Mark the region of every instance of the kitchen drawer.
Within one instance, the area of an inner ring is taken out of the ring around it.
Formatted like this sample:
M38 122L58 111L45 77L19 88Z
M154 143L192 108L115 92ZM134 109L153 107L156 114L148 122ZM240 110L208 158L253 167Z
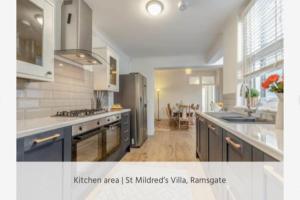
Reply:
M58 129L26 137L17 140L17 160L20 161L71 161L71 144L72 140L71 131L71 126L66 128Z
M226 161L251 161L252 159L252 149L251 145L250 145L232 134L224 130L223 137L223 160Z
M127 125L125 124L129 124L130 120L130 112L126 112L128 113L122 113L122 124Z
M126 143L130 144L130 130L128 129L129 130L124 130L122 133L122 140L125 144Z

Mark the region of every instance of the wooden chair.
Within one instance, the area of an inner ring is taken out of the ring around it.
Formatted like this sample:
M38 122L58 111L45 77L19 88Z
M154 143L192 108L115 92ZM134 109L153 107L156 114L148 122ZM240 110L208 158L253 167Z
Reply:
M181 108L182 112L182 116L180 117L179 118L179 122L178 120L179 124L178 122L179 129L186 128L184 129L189 129L189 125L190 121L187 113L188 111L188 107L183 107Z
M172 127L177 127L177 122L178 124L177 118L173 116L172 110L170 104L167 104L166 112L169 120L169 126Z

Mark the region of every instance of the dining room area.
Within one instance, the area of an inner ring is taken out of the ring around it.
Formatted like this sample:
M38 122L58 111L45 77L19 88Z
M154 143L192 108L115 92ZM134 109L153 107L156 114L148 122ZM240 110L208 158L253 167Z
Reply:
M155 80L154 117L155 131L154 135L149 136L143 145L139 148L131 149L130 153L125 155L122 161L182 161L187 162L192 161L196 161L195 153L196 149L196 136L195 132L196 126L195 124L197 112L204 112L219 111L223 108L221 96L222 92L222 82L220 78L223 69L193 68L173 68L169 69L155 69Z
M159 69L155 70L155 114L155 130L168 130L170 131L175 130L188 131L195 126L195 120L196 112L206 112L219 111L223 109L221 96L222 86L219 79L221 73L222 73L221 69L214 69L210 70L206 69L181 68L177 69Z

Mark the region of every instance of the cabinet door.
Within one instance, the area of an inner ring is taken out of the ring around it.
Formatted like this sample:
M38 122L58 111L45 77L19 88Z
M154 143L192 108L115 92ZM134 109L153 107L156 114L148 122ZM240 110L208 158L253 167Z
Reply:
M231 134L226 131L224 131L223 138L223 160L226 161L251 161L252 159L252 152L251 145L245 142Z
M117 92L119 91L119 59L116 53L109 49L108 52L108 60L109 64L108 71L108 86L109 90Z
M63 129L59 129L31 136L26 137L19 140L23 140L23 148L17 151L19 155L21 150L22 156L17 156L23 159L18 161L71 161L71 139L72 141L71 131L70 127Z
M208 153L209 151L209 155L208 157L209 161L222 161L223 154L222 153L223 149L222 148L222 139L223 141L222 134L222 129L214 124L210 122L208 122L208 133L209 137L208 142L209 140L209 148Z
M130 112L126 112L128 113L123 113L122 116L121 130L122 146L123 150L128 151L129 151L130 145Z
M30 0L32 1L17 0L17 45L16 49L17 59L17 77L48 81L52 81L54 76L54 5L48 1L42 0Z
M199 117L199 157L201 161L208 161L209 155L208 141L209 139L208 134L208 130L207 123L205 119L201 117Z
M260 150L256 149L258 148L252 147L252 161L261 162L278 162L278 160L267 154L266 154Z

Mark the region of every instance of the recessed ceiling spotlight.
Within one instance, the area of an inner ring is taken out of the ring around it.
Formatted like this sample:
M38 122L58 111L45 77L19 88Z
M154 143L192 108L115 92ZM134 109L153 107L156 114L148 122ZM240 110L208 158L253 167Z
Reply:
M40 25L42 26L43 24L43 16L41 14L37 14L36 13L35 18Z
M178 3L178 7L180 11L183 11L187 9L188 5L188 1L186 0L180 0Z
M160 1L156 0L150 0L146 5L146 9L148 12L150 14L154 16L158 15L162 12L164 7L162 3Z

